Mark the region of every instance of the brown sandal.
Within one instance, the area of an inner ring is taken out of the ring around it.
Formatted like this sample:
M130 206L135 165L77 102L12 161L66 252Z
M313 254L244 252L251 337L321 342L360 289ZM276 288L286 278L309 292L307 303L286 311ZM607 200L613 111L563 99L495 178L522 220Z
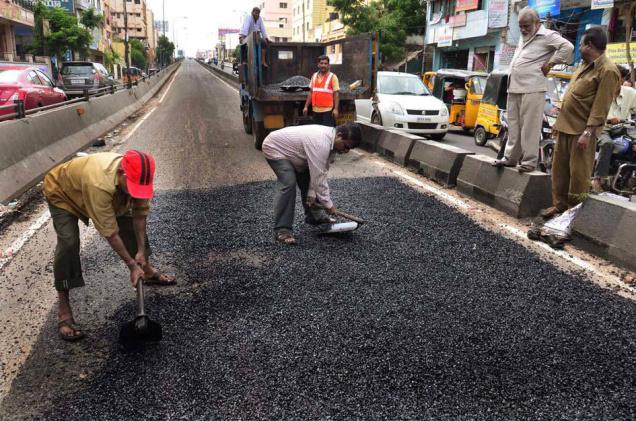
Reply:
M293 245L297 244L296 240L292 234L288 232L280 232L275 234L275 240L280 243L287 245Z
M563 211L562 211L557 208L553 206L542 210L539 215L544 219L548 219L559 214L563 213Z
M74 342L82 339L86 336L75 324L74 320L72 318L58 322L58 333L61 339L70 342ZM72 330L74 332L71 334L66 335L62 333L62 328L65 327Z

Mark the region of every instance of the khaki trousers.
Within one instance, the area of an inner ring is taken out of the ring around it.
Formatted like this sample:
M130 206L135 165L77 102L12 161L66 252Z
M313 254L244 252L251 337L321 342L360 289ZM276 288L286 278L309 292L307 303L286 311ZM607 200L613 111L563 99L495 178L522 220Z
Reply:
M537 158L542 127L545 102L545 92L536 92L538 93L515 94L509 93L507 99L507 112L509 136L504 155L504 159L511 162L516 163L523 157L521 164L531 166L536 168L537 164Z
M596 140L591 138L585 151L581 150L577 147L577 142L580 136L561 133L558 133L553 157L552 168L552 184L553 206L562 211L564 211L571 207L575 206L583 200L585 194L589 192L590 188L590 181L593 170L596 146Z

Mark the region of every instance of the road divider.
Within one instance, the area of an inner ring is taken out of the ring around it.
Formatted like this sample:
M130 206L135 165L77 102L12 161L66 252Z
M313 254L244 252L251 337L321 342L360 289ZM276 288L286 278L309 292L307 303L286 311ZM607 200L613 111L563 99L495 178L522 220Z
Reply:
M371 153L375 153L377 151L377 147L380 137L384 131L383 127L375 124L359 123L361 130L361 143L360 147L364 150Z
M492 166L493 158L483 155L466 155L457 179L457 190L461 193L495 208L517 218L534 217L543 209L551 206L551 180L550 175L537 171L522 173L513 168L497 168Z
M215 74L231 84L233 87L238 88L239 83L239 79L237 75L230 74L221 69L216 66L209 65L197 60L198 63Z
M617 198L595 195L591 195L584 203L577 215L573 225L573 244L582 249L611 261L636 272L636 248L634 241L636 230L636 203L627 201Z
M396 130L384 130L379 137L377 144L377 153L383 156L388 160L402 166L406 166L414 144L417 141L421 139L421 137Z
M408 161L408 167L446 187L451 187L457 185L457 178L462 167L465 157L474 153L451 145L447 145L436 141L431 141L417 140L414 145Z
M42 112L22 119L8 121L0 123L0 148L3 152L0 156L0 203L6 203L36 184L50 169L72 156L78 151L87 147L96 138L111 130L140 109L165 83L178 67L179 62L164 70L162 76L146 80L130 90L123 90L110 95L93 98L88 101L74 104Z

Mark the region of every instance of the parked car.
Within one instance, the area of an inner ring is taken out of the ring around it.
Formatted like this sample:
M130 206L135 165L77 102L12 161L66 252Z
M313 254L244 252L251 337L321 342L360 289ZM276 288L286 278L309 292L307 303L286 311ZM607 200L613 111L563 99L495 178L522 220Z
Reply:
M64 62L59 72L58 79L58 86L64 90L69 97L83 95L86 89L90 93L95 93L97 90L114 85L114 79L102 64L85 61L86 62Z
M37 67L2 67L0 70L0 106L7 105L13 105L15 100L23 100L25 105L26 110L32 109L64 102L67 98L66 94L61 90L56 87L51 79ZM0 110L0 115L7 115L15 112L10 109Z
M356 121L377 124L388 128L402 130L412 133L424 135L435 140L442 140L447 133L449 127L448 110L445 104L440 100L435 98L417 75L405 73L380 71L377 78L377 89L375 95L370 99L355 100L356 114Z

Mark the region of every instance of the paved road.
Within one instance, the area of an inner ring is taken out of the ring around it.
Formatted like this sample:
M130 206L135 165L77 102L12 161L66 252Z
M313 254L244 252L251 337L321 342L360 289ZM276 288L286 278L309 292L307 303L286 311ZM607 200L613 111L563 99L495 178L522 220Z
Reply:
M51 300L51 253L55 243L48 223L0 275L0 339L20 344L23 325L37 332L31 345L21 348L29 357L9 375L15 378L0 407L0 419L100 420L119 419L509 419L633 419L636 415L636 303L588 281L584 273L574 275L563 272L520 245L478 226L464 215L400 182L363 156L351 154L335 162L331 184L336 204L371 221L351 236L324 239L297 220L299 246L286 248L272 243L270 225L274 184L268 167L242 130L236 93L195 62L185 61L164 101L129 140L128 146L154 153L158 163L157 189L150 226L154 262L179 276L178 287L150 289L147 306L152 318L163 323L165 337L160 346L125 354L117 345L118 325L132 318L135 292L128 286L126 271L92 229L84 230L83 263L88 286L73 295L77 319L90 335L79 344L61 343L54 334L55 312Z

